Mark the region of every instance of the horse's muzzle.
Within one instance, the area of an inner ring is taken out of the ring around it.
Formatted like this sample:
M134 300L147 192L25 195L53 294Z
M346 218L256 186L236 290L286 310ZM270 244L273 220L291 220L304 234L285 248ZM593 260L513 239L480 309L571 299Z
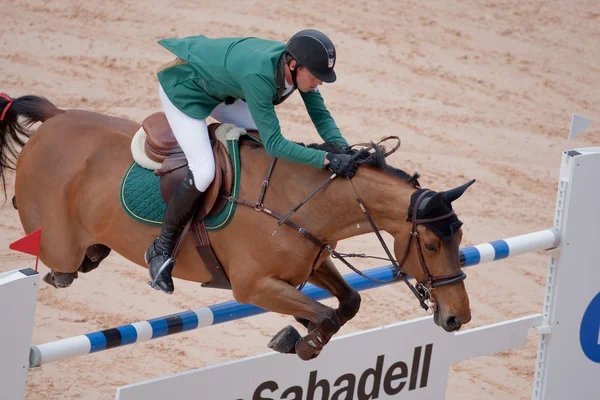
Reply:
M436 312L434 315L434 320L435 324L443 328L445 331L450 332L458 331L462 326L464 324L470 321L462 321L461 318L455 315L442 316L442 313Z

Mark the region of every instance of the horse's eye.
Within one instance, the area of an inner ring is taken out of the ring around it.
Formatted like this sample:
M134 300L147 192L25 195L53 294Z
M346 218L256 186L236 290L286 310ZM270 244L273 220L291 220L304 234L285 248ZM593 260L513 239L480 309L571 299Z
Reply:
M424 247L425 247L426 250L432 252L436 252L438 248L436 244L430 243L426 243Z

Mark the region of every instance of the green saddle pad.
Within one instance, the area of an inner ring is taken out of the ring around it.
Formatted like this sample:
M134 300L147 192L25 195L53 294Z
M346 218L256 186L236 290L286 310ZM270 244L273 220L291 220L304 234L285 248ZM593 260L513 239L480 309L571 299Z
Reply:
M120 194L121 204L126 213L136 221L156 226L161 226L167 206L163 200L160 190L160 177L154 175L154 171L142 167L134 161L128 169L122 181ZM239 194L240 168L238 140L228 140L226 144L234 173L234 177L230 191L231 195L236 198ZM226 226L233 216L236 208L236 203L228 202L218 215L209 216L204 219L207 230L219 230Z

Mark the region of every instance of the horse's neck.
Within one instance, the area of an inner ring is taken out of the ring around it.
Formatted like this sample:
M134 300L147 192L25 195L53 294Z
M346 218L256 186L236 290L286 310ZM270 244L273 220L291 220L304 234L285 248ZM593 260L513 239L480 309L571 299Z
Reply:
M378 228L392 234L401 227L405 225L411 194L416 190L412 186L373 168L364 167L359 169L351 184L344 178L337 178L320 194L314 197L310 208L311 212L310 222L311 232L328 241L337 241L374 231L373 230L357 201L352 185L365 206Z

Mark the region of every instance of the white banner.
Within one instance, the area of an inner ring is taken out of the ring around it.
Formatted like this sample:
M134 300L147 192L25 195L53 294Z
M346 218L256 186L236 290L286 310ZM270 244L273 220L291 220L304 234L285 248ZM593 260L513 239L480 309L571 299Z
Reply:
M447 333L433 323L431 316L345 336L331 341L316 359L306 362L293 355L270 353L263 355L119 388L116 395L119 400L209 399L214 400L298 400L303 399L336 400L355 399L359 400L380 399L444 399L449 367L454 362L523 346L526 342L528 329L540 323L542 316L537 314L501 323L456 333Z

